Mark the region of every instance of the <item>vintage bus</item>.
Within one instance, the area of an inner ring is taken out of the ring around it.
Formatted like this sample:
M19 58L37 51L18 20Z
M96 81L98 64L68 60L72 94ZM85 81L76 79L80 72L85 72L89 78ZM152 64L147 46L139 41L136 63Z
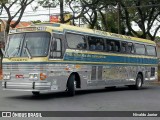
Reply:
M123 85L135 88L136 89L140 89L144 83L152 82L157 79L157 63L158 63L156 50L156 46L155 42L148 40L112 33L96 30L56 23L47 23L45 24L39 24L30 27L20 28L10 31L5 49L3 52L4 56L3 61L3 75L2 86L4 90L31 91L34 95L38 95L43 92L56 91L67 91L70 96L75 95L75 90L87 89L104 88L108 86L119 86Z

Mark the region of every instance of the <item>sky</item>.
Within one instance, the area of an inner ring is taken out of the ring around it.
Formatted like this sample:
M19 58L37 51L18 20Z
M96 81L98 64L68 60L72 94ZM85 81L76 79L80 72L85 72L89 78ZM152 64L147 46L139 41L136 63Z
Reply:
M49 21L49 8L44 8L37 3L38 2L35 2L40 0L35 0L35 1L31 3L32 4L27 6L22 18L21 21L34 21L38 20L45 21ZM60 8L58 5L56 8L52 7L51 9L50 7L50 14L59 14L60 12ZM64 4L64 12L70 12L72 13L70 9L66 6ZM17 5L13 6L11 9L11 13L16 13L13 11L17 10ZM7 13L3 10L2 15L0 15L0 19L2 17L7 17ZM37 7L38 5L38 10L37 8L35 12L33 9L33 8ZM16 16L14 20L18 19L17 18ZM6 19L8 18L4 18L2 19Z
M35 2L34 1L31 5L27 6L26 10L25 11L21 20L22 21L36 21L34 20L48 21L49 19L49 10L48 8L44 8L40 6L38 8L36 11L33 11L33 8L39 5ZM50 13L52 14L59 13L59 7L55 7L57 8L50 8ZM2 15L0 17L7 17L7 13L3 10ZM14 13L14 10L18 8L15 8L18 6L13 6L11 9L11 13ZM16 16L14 20L18 19L17 18ZM8 18L4 18L2 19L6 19Z

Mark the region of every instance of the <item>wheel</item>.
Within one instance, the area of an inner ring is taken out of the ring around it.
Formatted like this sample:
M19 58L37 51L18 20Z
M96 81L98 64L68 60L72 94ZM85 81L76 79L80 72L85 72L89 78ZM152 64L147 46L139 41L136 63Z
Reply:
M76 83L75 79L75 75L71 75L68 80L67 85L67 91L69 96L74 96L75 94Z
M32 94L36 96L39 96L40 94L40 92L34 91L32 91Z
M107 86L109 87L105 87L105 89L115 89L117 87L115 86Z
M136 87L134 88L138 90L142 88L143 80L143 78L141 74L138 74L136 79L136 83L134 87Z

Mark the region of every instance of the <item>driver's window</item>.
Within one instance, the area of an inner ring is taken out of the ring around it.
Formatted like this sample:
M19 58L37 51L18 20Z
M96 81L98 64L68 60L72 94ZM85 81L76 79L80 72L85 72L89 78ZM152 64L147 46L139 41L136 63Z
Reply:
M62 47L61 40L59 39L52 38L54 39L51 41L50 54L50 58L61 58L62 56Z

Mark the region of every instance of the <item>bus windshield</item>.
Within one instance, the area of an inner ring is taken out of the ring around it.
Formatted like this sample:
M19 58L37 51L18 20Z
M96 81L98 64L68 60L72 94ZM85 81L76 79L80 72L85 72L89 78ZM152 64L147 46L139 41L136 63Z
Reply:
M47 56L48 54L48 49L51 36L49 33L45 32L39 32L31 33L27 32L29 33L21 33L9 35L9 39L7 48L6 49L6 56L4 57L28 57L28 54L33 57L43 56Z

